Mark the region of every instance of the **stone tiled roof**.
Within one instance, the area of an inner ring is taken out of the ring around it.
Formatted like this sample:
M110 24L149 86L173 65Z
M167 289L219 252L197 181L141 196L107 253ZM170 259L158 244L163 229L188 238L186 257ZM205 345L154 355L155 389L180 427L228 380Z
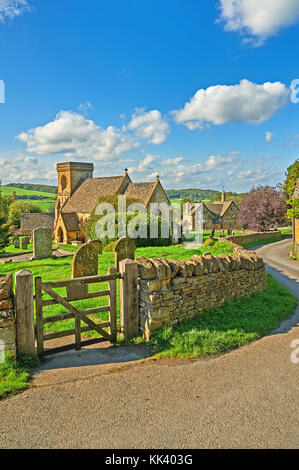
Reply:
M211 213L223 217L226 212L233 202L234 201L228 201L223 203L221 202L215 202L212 204L202 203L204 207L206 207ZM197 206L193 206L193 207L191 210L191 214L194 214L198 207Z
M145 204L148 200L152 193L156 184L155 182L144 182L140 183L130 183L127 188L125 192L125 194L128 198L132 198L136 199L142 203Z
M299 199L299 177L297 183L293 196L293 198L298 199Z
M65 227L68 232L71 232L80 231L80 226L78 216L75 212L71 213L63 213L61 214Z
M122 182L126 176L115 176L113 177L91 178L86 179L65 204L62 210L63 213L68 213L72 212L81 213L91 213L98 201L100 197L116 195Z
M31 232L37 228L41 227L45 227L48 228L53 231L54 229L54 214L32 213L22 213L21 218L21 229L20 231L25 234L25 232Z

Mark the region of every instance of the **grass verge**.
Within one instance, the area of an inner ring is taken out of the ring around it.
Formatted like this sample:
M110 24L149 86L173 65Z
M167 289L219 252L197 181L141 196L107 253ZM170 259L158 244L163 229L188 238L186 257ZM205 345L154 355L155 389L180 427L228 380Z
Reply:
M29 381L30 375L30 369L39 365L40 361L36 358L32 356L24 355L17 361L8 356L3 364L0 364L0 400L10 395L15 394L22 390L26 389L30 385Z
M187 319L176 325L167 327L154 331L148 345L150 353L156 357L187 358L194 358L202 356L222 354L251 342L271 332L279 325L280 321L292 315L297 304L297 299L288 291L269 275L267 275L268 283L267 290L250 297L242 298L227 302L220 308L205 311L192 319Z
M250 242L243 245L241 246L246 249L253 248L260 245L269 244L283 240L286 237L282 236L280 237L272 238L256 241Z

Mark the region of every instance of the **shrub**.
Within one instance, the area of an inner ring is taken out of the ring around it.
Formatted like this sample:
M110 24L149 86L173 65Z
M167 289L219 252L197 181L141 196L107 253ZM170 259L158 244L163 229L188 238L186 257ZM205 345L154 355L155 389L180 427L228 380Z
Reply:
M208 240L207 238L203 244L204 247L211 247L215 245L215 240L212 238L208 238Z

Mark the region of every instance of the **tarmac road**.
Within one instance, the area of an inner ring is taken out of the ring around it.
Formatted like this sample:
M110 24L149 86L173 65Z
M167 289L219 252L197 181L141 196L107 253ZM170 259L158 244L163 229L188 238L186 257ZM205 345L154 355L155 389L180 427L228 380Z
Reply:
M299 448L299 410L298 389L299 365L291 362L291 341L299 338L299 308L296 315L269 336L218 358L190 361L174 361L170 360L138 362L138 353L142 358L142 351L137 349L125 363L117 365L108 359L101 365L94 364L95 350L89 363L88 352L84 357L84 367L78 367L78 357L56 358L44 365L34 378L35 387L16 396L0 402L0 448L108 448L112 449L135 448ZM262 248L258 250L265 258L274 276L281 279L299 297L299 268L284 257L288 242L282 241Z

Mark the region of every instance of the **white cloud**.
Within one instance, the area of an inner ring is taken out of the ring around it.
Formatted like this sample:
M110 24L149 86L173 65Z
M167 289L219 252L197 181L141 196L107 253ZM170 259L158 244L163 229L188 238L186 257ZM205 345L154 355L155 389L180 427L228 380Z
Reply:
M264 183L272 183L270 184L277 182L275 178L279 173L275 171L261 168L257 169L253 169L242 171L241 171L237 177L237 180L241 181L244 183L248 183L259 184L263 182Z
M274 134L270 132L266 132L265 137L266 142L271 142L273 140L274 136Z
M198 129L203 129L205 124L211 123L218 125L236 122L245 122L258 124L268 120L283 107L286 106L289 101L290 92L285 85L280 82L276 82L272 83L268 82L261 85L253 83L245 79L237 85L231 86L222 85L212 86L206 89L201 89L197 91L190 101L186 103L183 109L174 111L175 122L183 124L191 130Z
M136 166L130 167L128 170L131 175L131 173L133 174L135 173L142 174L148 171L150 167L151 164L158 159L159 159L159 156L150 154L146 154L144 159Z
M92 120L87 120L84 116L68 111L61 111L52 122L47 123L46 125L29 130L18 135L17 138L26 143L28 152L35 153L39 155L62 154L66 157L81 158L90 158L96 160L118 159L124 153L134 149L139 145L130 136L126 135L116 128L112 126L103 129L95 124Z
M46 175L47 171L43 168L39 168L37 158L32 156L25 156L21 154L16 156L8 158L0 158L0 169L1 179L6 182L26 182L37 181L43 179L43 178L47 179Z
M150 143L154 144L159 145L165 142L170 129L169 125L165 118L163 118L161 114L158 110L154 110L147 112L144 111L144 109L137 109L133 115L131 120L127 127L128 130L134 131L138 138L147 140Z
M220 18L225 24L226 31L234 31L246 35L247 38L254 39L255 45L261 45L268 38L278 33L279 30L294 24L299 20L299 4L298 0L219 0Z
M31 10L31 8L26 0L0 0L0 22L4 22L6 20L11 20L18 16L21 16L22 14Z

